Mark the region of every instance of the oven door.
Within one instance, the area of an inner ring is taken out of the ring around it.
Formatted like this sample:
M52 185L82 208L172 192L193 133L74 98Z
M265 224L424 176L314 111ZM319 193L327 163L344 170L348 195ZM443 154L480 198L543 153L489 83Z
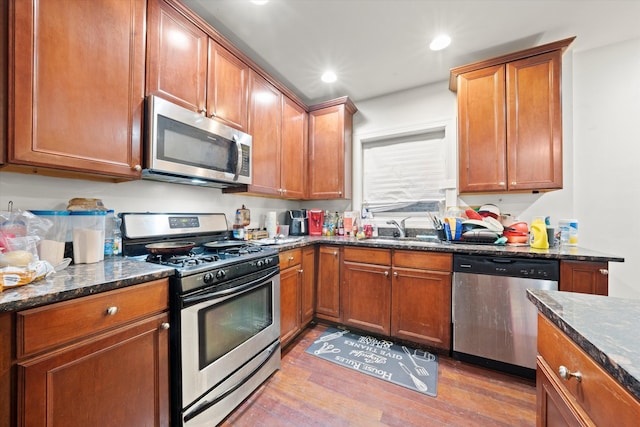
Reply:
M266 348L279 340L280 330L280 280L279 269L275 268L256 273L241 279L235 280L228 289L219 292L204 290L184 298L181 313L181 335L182 405L185 409L192 404L245 365Z

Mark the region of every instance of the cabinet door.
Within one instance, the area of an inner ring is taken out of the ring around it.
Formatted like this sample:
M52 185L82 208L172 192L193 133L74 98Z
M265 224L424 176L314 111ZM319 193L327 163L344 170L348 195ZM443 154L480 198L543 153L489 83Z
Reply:
M504 64L462 74L458 78L458 112L459 192L507 191L505 108L505 69Z
M338 247L332 246L320 246L318 253L318 266L316 286L316 315L327 320L340 321L340 251Z
M209 39L208 69L207 100L207 112L209 116L226 124L247 133L248 82L249 66L243 62L213 40Z
M35 0L13 2L11 21L13 44L9 61L11 65L9 128L8 161L12 164L48 167L93 174L132 178L140 176L141 145L145 63L145 0L98 0L92 1Z
M343 275L341 289L341 305L343 316L343 323L361 329L384 335L390 335L391 280L390 266L383 266L350 262L344 261L343 266Z
M301 307L301 326L303 327L313 320L315 308L315 247L308 247L303 249L302 254L302 284Z
M542 357L538 356L537 359L536 382L537 396L536 400L537 408L537 427L574 427L595 426L589 418L587 414L577 405L574 399L560 386Z
M286 198L297 199L303 199L305 196L307 168L307 114L302 108L286 97L283 97L282 136L281 163L281 182L282 196Z
M255 72L250 71L250 85L249 120L248 126L249 132L252 136L252 184L248 187L249 192L270 195L280 195L280 163L281 117L282 94L273 86Z
M168 330L161 325L169 320L167 314L160 315L112 331L70 347L19 363L18 368L19 424L29 426L61 425L68 426L102 426L127 425L164 426L169 424L168 366Z
M391 335L398 338L439 348L449 350L451 341L451 273L393 267L391 326Z
M281 271L280 282L280 324L281 330L280 335L280 339L283 346L287 344L300 330L300 312L299 305L301 290L301 283L300 266L296 265L285 270Z
M562 167L562 123L560 94L561 58L561 50L551 52L512 62L507 64L507 123L508 185L509 190L518 190L561 189L563 184Z
M351 114L346 114L344 105L337 105L309 112L309 199L318 199L350 198L351 180L350 167L349 174L345 173L345 166L351 166Z
M558 287L560 291L576 292L583 293L601 295L608 295L608 262L563 261L560 264L560 279Z
M205 106L208 38L206 34L162 0L149 0L148 12L147 94L155 94L184 107L197 112L205 112Z

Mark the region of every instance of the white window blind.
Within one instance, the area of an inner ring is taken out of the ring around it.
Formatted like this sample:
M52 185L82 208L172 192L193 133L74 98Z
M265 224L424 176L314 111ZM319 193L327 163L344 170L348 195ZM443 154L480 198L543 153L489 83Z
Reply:
M396 136L391 135L374 141L363 142L363 201L372 212L395 211L406 209L412 210L410 206L425 205L425 202L436 202L445 199L445 191L450 185L448 174L449 163L448 158L449 148L446 143L444 128L436 128L410 135Z

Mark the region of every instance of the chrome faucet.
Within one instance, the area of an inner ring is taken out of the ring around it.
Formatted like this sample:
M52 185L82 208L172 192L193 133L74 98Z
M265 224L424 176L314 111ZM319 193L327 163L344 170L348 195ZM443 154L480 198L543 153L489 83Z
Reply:
M408 217L401 220L400 224L396 223L398 222L394 220L389 220L385 223L392 225L394 225L397 229L399 233L399 237L402 238L406 237L406 227L405 223L407 219L411 218L412 217Z

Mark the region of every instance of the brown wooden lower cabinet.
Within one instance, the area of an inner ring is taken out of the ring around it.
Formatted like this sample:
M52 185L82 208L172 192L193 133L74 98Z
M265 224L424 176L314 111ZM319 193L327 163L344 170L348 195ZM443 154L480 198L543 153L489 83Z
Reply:
M168 279L163 279L144 284L22 311L16 313L17 355L18 426L62 425L67 426L106 426L123 425L166 426L169 422L169 388ZM39 345L34 336L53 337L45 347ZM89 330L78 336L71 326L57 327L61 325L77 325L79 330L89 325Z
M601 295L608 295L608 262L602 262L570 261L564 260L560 262L560 273L559 290L562 291L583 293Z
M315 249L311 247L302 249L294 249L280 253L280 326L281 330L280 337L282 346L289 344L298 333L302 331L313 318L314 296Z
M326 320L337 322L341 322L340 307L340 247L336 246L323 245L318 248L318 267L316 277L316 317Z
M452 255L448 254L414 251L345 247L343 257L340 302L343 324L371 332L413 342L448 351L451 344L451 301Z
M636 426L640 417L640 401L634 397L565 334L543 315L538 314L538 349L536 383L537 381L537 427L558 426ZM574 377L562 378L559 373L561 366L572 372L579 372L582 377L580 382Z
M343 324L382 335L390 335L391 287L391 250L381 249L357 248L345 247L344 252L344 260L342 264L342 277L340 293Z

